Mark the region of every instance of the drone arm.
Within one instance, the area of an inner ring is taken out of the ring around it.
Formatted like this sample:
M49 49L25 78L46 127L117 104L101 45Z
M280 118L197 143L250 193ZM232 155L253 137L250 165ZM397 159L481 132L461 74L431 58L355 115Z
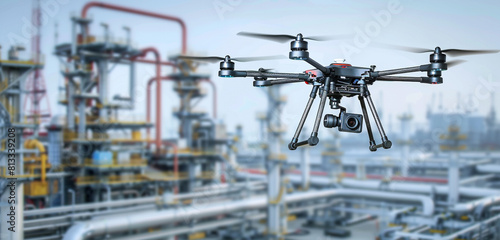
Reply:
M309 75L300 73L278 73L270 72L252 71L234 71L237 72L242 72L240 73L245 75L242 77L252 77L271 78L278 78L297 79L307 80L309 79Z
M300 79L276 79L274 80L269 80L273 83L271 84L284 84L289 83L304 82L304 80Z
M326 75L328 75L330 73L330 69L329 69L325 67L319 63L317 62L313 59L309 57L304 60L305 61L322 72Z
M448 65L444 62L430 62L432 63L418 66L403 68L380 71L377 71L369 72L369 76L372 77L378 77L392 75L397 74L401 74L415 72L427 72L429 77L433 76L437 76L438 77L442 75L438 74L436 75L435 71L440 73L443 70L447 70Z
M304 80L298 79L284 79L266 80L258 80L258 79L253 82L253 86L256 87L266 87L274 85L285 84L291 83L304 82Z
M421 70L421 66L414 66L416 67L411 67L395 69L380 71L370 72L370 77L375 77L386 76L390 75L407 73L416 72L420 72Z
M423 82L424 77L416 77L398 76L383 76L381 77L377 77L376 80L379 81L393 81L410 82Z
M230 76L231 77L247 77L247 72L245 71L233 71ZM219 76L221 76L220 74L219 72Z

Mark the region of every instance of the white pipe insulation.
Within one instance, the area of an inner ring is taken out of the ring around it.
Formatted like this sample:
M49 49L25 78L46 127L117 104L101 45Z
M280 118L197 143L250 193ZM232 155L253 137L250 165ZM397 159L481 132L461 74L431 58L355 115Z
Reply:
M63 240L83 240L90 237L118 232L151 227L187 220L214 216L242 211L264 209L268 204L267 198L263 196L243 200L213 204L201 204L178 209L169 209L157 211L152 211L142 212L128 216L113 216L96 219L84 222L79 222L70 227L64 236ZM434 205L433 201L430 197L417 195L396 193L391 193L379 191L341 189L331 189L327 190L302 192L287 195L284 200L287 203L292 203L317 200L321 198L344 197L361 197L365 198L407 202L412 203L418 203L422 205L423 214L427 216L432 216L434 209Z
M482 165L478 165L476 166L476 170L481 173L489 173L500 174L500 164L486 164Z
M342 179L339 184L343 186L353 188L378 190L382 188L389 192L411 193L422 194L429 194L434 191L439 194L448 194L449 188L447 185L433 185L417 183L397 182L384 182L377 180ZM450 208L449 211L457 213L462 213L469 212L480 206L486 207L496 204L500 204L500 191L493 189L470 187L466 187L460 186L459 191L460 195L479 199L463 203L459 203ZM311 185L322 186L330 186L334 183L329 179L325 177L311 177ZM266 176L251 173L239 172L237 176L252 179L261 179ZM290 175L288 177L290 181L297 184L301 183L300 176Z

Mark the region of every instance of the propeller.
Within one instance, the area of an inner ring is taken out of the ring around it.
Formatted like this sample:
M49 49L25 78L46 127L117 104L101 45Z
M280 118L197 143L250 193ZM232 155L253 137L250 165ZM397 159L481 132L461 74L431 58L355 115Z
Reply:
M258 71L261 72L265 72L266 73L272 71L273 69L259 68Z
M264 60L268 60L283 59L287 57L280 55L273 55L275 56L270 56L252 57L248 57L232 58L228 56L225 57L213 56L179 56L179 58L192 60L197 61L202 61L215 63L216 62L222 61L226 59L226 57L230 60L235 61L242 62L259 61Z
M450 61L447 61L446 63L448 67L453 67L463 63L467 61L465 60L454 60Z
M239 32L237 35L250 37L259 38L263 39L277 42L282 43L288 42L290 40L295 40L297 36L285 34L263 34L259 33L243 32ZM319 36L303 37L303 39L307 39L315 41L326 41L340 39L348 37L350 35L332 35L328 36Z
M450 56L454 57L455 56L463 56L467 55L484 54L489 54L496 53L500 52L500 50L479 50L459 49L442 49L441 52L445 53ZM413 47L401 46L382 43L376 43L375 46L377 47L389 49L394 49L399 50L416 53L419 53L434 52L434 49L429 49Z

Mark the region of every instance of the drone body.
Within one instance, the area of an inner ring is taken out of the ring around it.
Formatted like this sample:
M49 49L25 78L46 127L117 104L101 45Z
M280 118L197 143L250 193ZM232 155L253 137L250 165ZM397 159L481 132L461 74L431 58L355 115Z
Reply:
M499 52L495 50L472 50L450 49L442 50L438 47L432 50L415 48L403 49L421 53L430 51L429 63L418 66L380 71L375 71L375 65L368 67L357 67L346 63L336 62L326 66L321 65L309 56L307 39L316 40L324 40L323 36L306 38L299 34L295 36L287 35L273 35L241 32L237 35L256 37L281 42L291 39L289 58L293 60L303 60L316 68L307 70L302 73L281 73L271 72L262 68L257 71L243 71L235 70L235 61L246 61L272 59L277 57L265 58L245 58L233 59L229 56L223 57L200 57L184 56L184 58L199 60L221 60L219 77L254 77L253 87L265 87L280 84L299 82L305 82L312 87L306 106L294 135L288 146L291 151L300 146L306 145L315 146L319 143L318 133L319 127L323 118L323 125L328 128L338 127L339 131L361 133L364 121L369 135L369 149L374 152L379 148L389 149L392 145L385 132L367 86L377 81L390 81L417 82L431 84L443 84L442 72L451 66L461 63L461 60L447 62L445 52L455 56ZM319 94L320 102L311 135L307 140L299 141L299 136L315 99ZM347 113L345 108L340 105L342 97L355 97L357 95L363 114ZM370 111L381 138L381 143L377 144L374 139L366 103ZM339 115L327 114L323 117L323 111L327 101L329 101L330 109L339 110ZM411 73L412 72L425 72L427 76L419 77L393 76L397 74Z

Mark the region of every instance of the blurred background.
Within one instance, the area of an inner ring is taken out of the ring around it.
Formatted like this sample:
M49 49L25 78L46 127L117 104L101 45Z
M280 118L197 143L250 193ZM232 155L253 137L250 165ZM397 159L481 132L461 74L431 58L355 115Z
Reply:
M277 72L301 73L313 67L305 62L288 60L289 42L281 43L236 35L241 31L271 34L336 35L343 37L329 41L309 41L309 55L324 66L340 60L361 68L376 65L376 71L428 64L430 53L413 53L385 47L391 45L422 48L499 49L500 3L494 0L475 3L460 1L307 1L289 0L131 1L5 0L0 2L2 25L0 29L0 86L2 151L0 156L1 176L1 239L286 239L342 237L351 239L499 239L499 174L500 126L496 116L500 85L495 68L500 56L496 53L479 55L447 56L448 60L465 60L443 72L444 83L435 85L397 82L377 82L369 89L392 148L370 152L367 130L356 134L320 127L318 145L290 151L288 147L309 97L310 87L302 83L262 88L252 87L253 78L218 78L219 62L195 62L180 58L179 55L245 57L283 55L283 59L236 63L236 70L256 70L262 67ZM343 98L342 105L351 113L362 113L356 98ZM310 115L300 139L312 132L314 119ZM16 210L15 222L7 213L12 205ZM9 148L15 149L15 163L11 164ZM10 181L16 181L14 193L7 191ZM320 100L313 104L311 115L316 115ZM324 114L338 114L327 106ZM14 195L17 199L15 205L7 200ZM15 173L9 175L9 166L15 166ZM9 146L9 138L15 139L17 144Z

